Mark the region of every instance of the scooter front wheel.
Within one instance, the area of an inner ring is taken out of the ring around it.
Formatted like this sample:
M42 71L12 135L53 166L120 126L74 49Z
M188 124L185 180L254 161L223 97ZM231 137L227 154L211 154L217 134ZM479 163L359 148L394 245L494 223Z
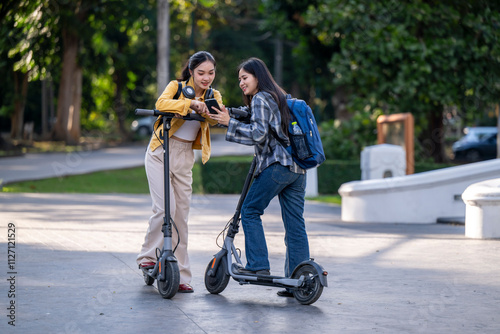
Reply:
M180 278L180 274L177 262L166 261L164 266L166 267L161 269L165 271L165 281L161 281L159 273L157 281L157 287L160 294L163 298L168 299L172 298L177 292L179 288Z
M297 279L304 275L304 281L302 285L292 292L295 298L295 299L304 305L308 305L313 303L318 300L321 295L323 290L323 286L319 279L319 274L315 267L311 265L306 264L295 271L292 278Z
M229 281L230 276L228 275L227 268L227 259L225 255L220 261L217 269L214 276L208 275L209 270L212 269L212 265L216 259L215 257L210 261L206 269L205 274L205 286L208 291L212 294L218 294L223 291L226 287Z

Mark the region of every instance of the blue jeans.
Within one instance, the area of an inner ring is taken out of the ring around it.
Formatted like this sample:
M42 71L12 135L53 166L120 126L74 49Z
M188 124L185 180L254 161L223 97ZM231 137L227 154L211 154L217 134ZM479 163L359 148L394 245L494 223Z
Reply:
M262 171L255 179L242 206L241 216L245 237L245 250L247 261L246 269L254 271L270 269L267 247L261 217L271 200L278 194L281 208L282 217L285 229L285 236L284 240L286 246L285 275L289 277L297 265L301 262L309 259L309 245L303 216L305 200L306 175L293 173L286 167L278 163L274 163Z

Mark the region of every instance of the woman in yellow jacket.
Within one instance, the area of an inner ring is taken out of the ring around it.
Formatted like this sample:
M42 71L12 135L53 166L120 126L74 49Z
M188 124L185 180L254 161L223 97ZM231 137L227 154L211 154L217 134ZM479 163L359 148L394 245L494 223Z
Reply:
M216 99L219 105L223 105L220 92L210 87L215 77L216 67L215 59L209 52L199 51L190 57L183 70L180 79L171 81L156 102L156 109L185 115L192 112L196 112L206 117L206 122L186 121L180 118L173 118L169 135L170 193L170 200L171 216L177 228L172 229L172 236L173 248L177 247L175 254L180 271L180 281L179 292L194 292L190 284L192 278L187 250L188 236L188 218L192 192L192 170L195 160L193 149L201 149L203 165L210 158L210 138L209 125L218 123L207 116L208 112L204 100L211 97ZM150 268L154 266L156 261L156 248L163 249L163 234L161 230L164 214L163 150L160 138L160 118L155 123L153 134L146 153L145 165L152 202L153 215L149 218L149 226L140 252L137 258L138 268ZM180 82L182 86L180 95L178 94Z

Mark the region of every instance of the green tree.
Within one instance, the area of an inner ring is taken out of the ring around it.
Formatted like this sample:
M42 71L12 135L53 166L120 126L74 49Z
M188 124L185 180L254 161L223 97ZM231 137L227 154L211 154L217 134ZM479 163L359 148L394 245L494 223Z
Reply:
M105 6L106 0L98 0L61 2L49 0L51 10L58 19L58 25L52 26L53 32L57 34L61 39L62 45L62 65L58 91L57 106L57 119L52 132L52 138L56 140L61 140L71 144L78 144L81 133L81 116L80 118L82 92L83 70L80 57L82 45L89 42L87 42L91 35L91 31L88 24L88 19L92 12L102 8L98 5Z
M319 121L333 118L332 96L336 93L330 75L328 63L336 50L334 45L323 43L313 31L313 26L305 22L305 14L308 8L317 6L320 1L270 0L272 1L260 1L259 10L262 16L261 29L273 33L273 38L282 38L285 49L283 53L283 86L295 96L305 100L311 105ZM271 62L271 67L276 72Z
M394 1L377 2L362 0L318 0L316 7L309 6L306 18L307 23L314 27L314 33L322 43L340 49L333 56L329 64L331 79L337 87L347 87L351 110L382 110L386 113L411 112L422 129L416 127L420 142L426 150L426 155L433 157L436 162L443 161L442 111L444 106L453 105L467 109L467 113L473 113L488 107L497 102L500 95L500 16L498 3L487 1Z
M7 1L0 4L0 53L1 57L0 66L2 75L5 81L0 94L4 100L2 104L0 114L11 118L11 139L19 139L23 133L24 113L28 91L28 85L31 81L43 79L50 76L50 70L54 64L53 56L57 51L55 37L51 35L50 27L56 23L54 17L47 15L46 10L48 5L48 1L38 1L34 2L26 1Z
M271 35L262 30L260 24L262 17L258 10L258 6L259 1L255 0L244 1L235 1L233 0L222 6L220 4L213 7L208 14L211 18L215 18L211 22L211 29L208 33L205 38L209 43L207 46L218 62L215 87L220 90L223 96L224 102L227 106L241 106L242 102L242 93L239 87L237 69L238 65L245 59L253 56L261 58L268 64L272 64L272 41L267 37Z
M261 57L267 61L272 60L272 49L268 52L271 45L268 41L261 41L262 34L261 25L262 17L258 10L258 0L241 1L237 0L217 1L210 0L206 1L172 1L171 6L171 77L179 77L180 70L189 56L195 51L204 49L212 53L217 61L217 74L214 83L214 88L221 91L224 103L228 106L241 106L241 91L238 85L236 68L241 61L251 56Z
M92 76L101 78L94 84L102 87L100 105L98 109L102 115L114 115L110 118L116 121L111 128L117 128L121 139L130 139L130 132L126 126L126 120L135 105L144 103L143 99L151 100L151 93L147 91L152 83L144 80L151 79L154 74L153 70L156 59L154 38L155 34L155 7L153 1L138 1L133 3L120 2L105 6L99 11L89 17L89 24L92 31L92 37L85 46L85 76L92 86ZM89 110L94 110L95 104L87 103L84 107L84 114L89 116ZM94 89L86 92L90 98L97 93Z

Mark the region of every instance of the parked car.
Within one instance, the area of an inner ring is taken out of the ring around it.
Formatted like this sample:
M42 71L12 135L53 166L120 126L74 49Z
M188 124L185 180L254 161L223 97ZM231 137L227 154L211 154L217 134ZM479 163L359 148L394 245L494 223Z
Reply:
M131 125L131 130L139 136L142 137L146 137L151 135L153 131L153 126L156 119L156 117L154 116L147 116L134 120Z
M452 149L454 156L454 160L457 161L474 162L489 159L493 159L497 157L497 135L498 129L495 127L473 127L464 129L465 136L453 144Z

